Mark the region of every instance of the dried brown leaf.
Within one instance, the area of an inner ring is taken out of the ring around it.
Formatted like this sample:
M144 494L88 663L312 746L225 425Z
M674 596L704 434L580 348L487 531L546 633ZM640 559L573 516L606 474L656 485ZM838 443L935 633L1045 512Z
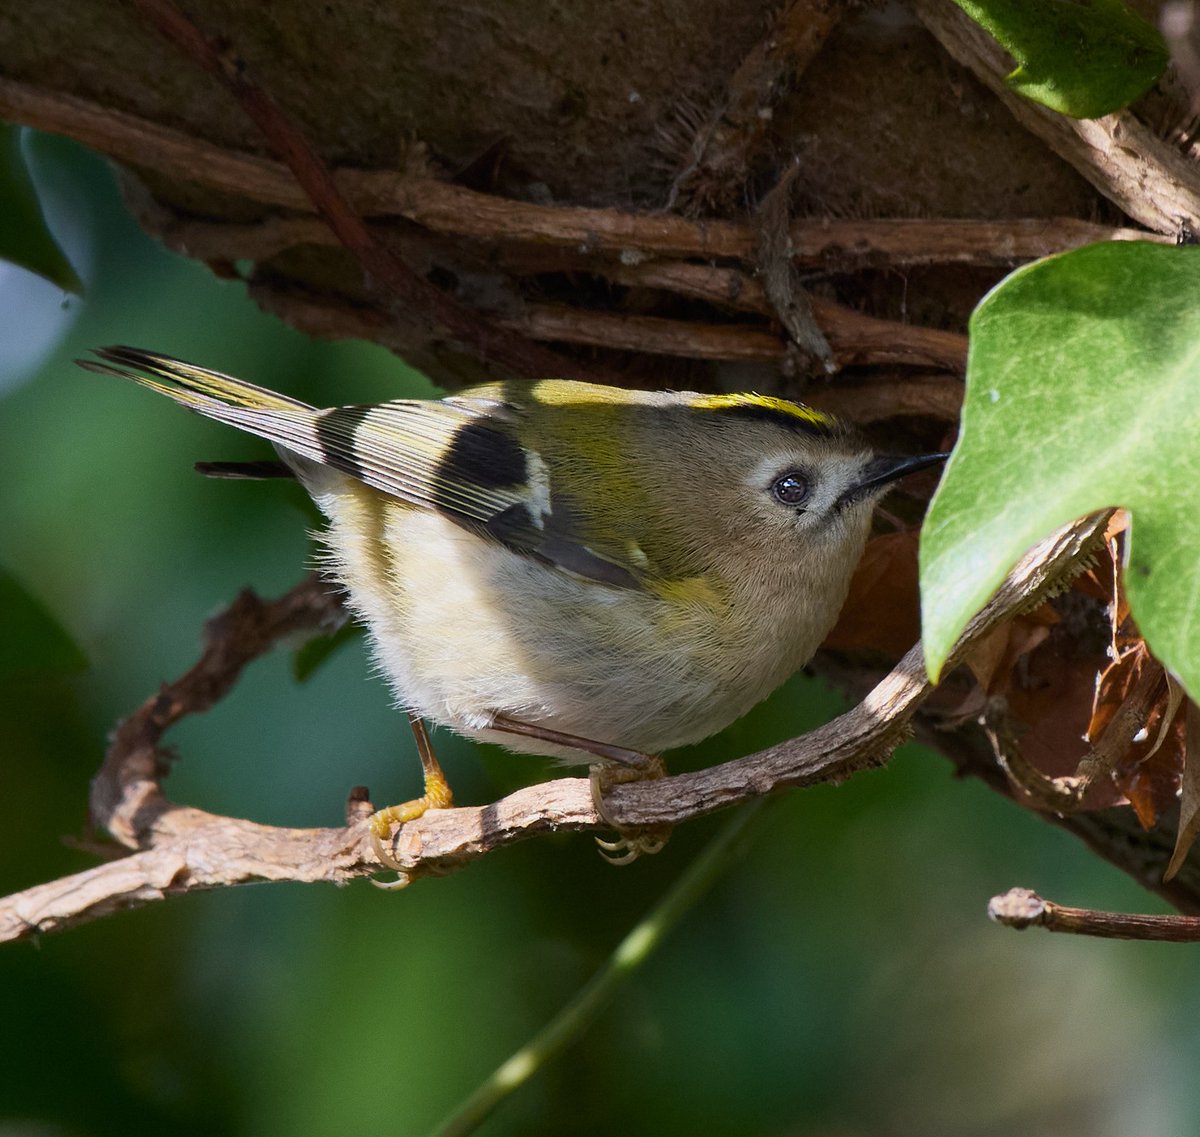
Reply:
M1175 848L1163 880L1170 881L1179 871L1200 830L1200 712L1195 703L1188 700L1185 712L1185 757L1182 775L1182 785L1179 826Z
M1029 655L1049 638L1049 629L1059 622L1059 618L1049 604L1043 604L1032 612L1019 615L1009 622L997 628L973 647L965 661L979 683L989 695L1004 693L1012 686L1014 669L1021 658Z
M1141 678L1146 666L1157 666L1151 658L1143 642L1139 641L1110 662L1097 677L1091 717L1085 733L1088 740L1094 741L1100 738L1118 711L1127 701L1131 690Z
M917 530L904 530L875 537L869 541L852 581L847 599L837 623L822 645L835 650L874 650L890 656L899 657L916 643L920 635L920 614L917 569Z
M1176 803L1184 765L1184 715L1179 713L1180 703L1170 699L1166 683L1163 679L1138 733L1133 737L1127 750L1114 767L1112 777L1114 783L1128 799L1143 827L1150 830L1161 815ZM1161 677L1161 665L1150 659L1148 665L1158 671Z

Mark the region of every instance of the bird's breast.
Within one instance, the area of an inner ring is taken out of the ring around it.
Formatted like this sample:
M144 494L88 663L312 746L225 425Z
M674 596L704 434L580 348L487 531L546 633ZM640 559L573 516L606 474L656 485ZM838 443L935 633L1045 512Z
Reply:
M749 709L802 664L815 645L797 641L795 623L800 606L780 595L739 602L728 588L694 577L635 590L583 579L492 542L435 513L405 506L347 480L316 499L331 521L326 541L331 567L348 592L352 606L369 630L375 660L404 708L469 735L492 738L524 751L552 753L572 760L582 755L489 733L486 726L497 713L586 738L652 753L707 737Z

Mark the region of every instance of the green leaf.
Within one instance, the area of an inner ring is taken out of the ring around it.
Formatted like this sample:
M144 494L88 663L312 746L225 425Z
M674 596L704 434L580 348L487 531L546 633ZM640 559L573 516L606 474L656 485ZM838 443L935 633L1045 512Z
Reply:
M81 280L47 228L35 188L27 170L21 147L22 128L0 123L0 257L42 277L66 291L82 296L85 289Z
M344 645L356 639L362 630L361 626L351 621L347 621L333 633L316 636L306 641L294 654L292 668L294 679L299 683L304 683L332 656Z
M45 606L25 589L9 572L0 567L0 677L77 671L87 667L86 657Z
M1125 580L1133 616L1155 655L1177 675L1194 700L1200 689L1200 248L1106 242L1020 268L985 297L972 317L962 432L926 519L921 541L920 570L925 651L930 674L936 677L968 620L986 603L1017 559L1056 527L1103 507L1124 506L1132 515Z
M1096 118L1127 106L1156 82L1168 64L1169 52L1160 32L1116 0L954 0L961 8L1000 43L1019 65L1008 77L1009 85L1029 99L1076 118Z

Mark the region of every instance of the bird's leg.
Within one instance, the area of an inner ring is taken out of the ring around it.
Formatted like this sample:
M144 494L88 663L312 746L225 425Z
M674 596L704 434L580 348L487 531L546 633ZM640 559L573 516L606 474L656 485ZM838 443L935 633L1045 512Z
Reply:
M448 808L452 803L452 792L435 754L423 721L409 712L408 718L416 743L422 766L425 792L422 796L404 803L379 810L370 817L369 824L372 847L380 863L403 874L405 869L385 847L384 842L390 837L392 824L402 824L420 817L430 808Z
M503 732L532 738L584 752L633 771L645 771L644 777L662 777L662 760L640 752L562 732L537 724L524 722L498 713L492 717L490 728ZM656 767L661 772L653 773ZM639 780L635 777L628 780Z
M660 757L580 737L496 714L492 719L491 728L499 731L536 739L594 755L603 761L590 767L590 783L593 802L600 817L616 831L618 839L612 842L596 839L602 856L614 865L628 865L643 855L660 853L669 838L670 827L628 828L618 823L607 810L603 793L615 785L636 781L660 779L666 775L666 768Z

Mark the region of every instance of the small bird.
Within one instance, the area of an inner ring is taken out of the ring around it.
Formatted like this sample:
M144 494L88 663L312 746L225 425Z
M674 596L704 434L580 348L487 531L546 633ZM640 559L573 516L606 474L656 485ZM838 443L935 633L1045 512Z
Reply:
M135 381L189 409L268 440L329 521L321 537L326 565L367 630L374 658L415 727L425 773L424 797L377 812L371 825L381 861L399 868L381 844L392 828L452 799L420 723L424 718L471 738L590 766L600 808L606 769L616 778L661 776L660 752L707 738L744 714L808 661L837 618L866 539L874 505L898 478L944 460L944 453L899 457L878 455L852 427L804 405L769 396L632 390L574 381L497 382L444 398L318 408L223 374L138 348L109 346L81 366ZM631 858L656 842L633 837L609 848Z

